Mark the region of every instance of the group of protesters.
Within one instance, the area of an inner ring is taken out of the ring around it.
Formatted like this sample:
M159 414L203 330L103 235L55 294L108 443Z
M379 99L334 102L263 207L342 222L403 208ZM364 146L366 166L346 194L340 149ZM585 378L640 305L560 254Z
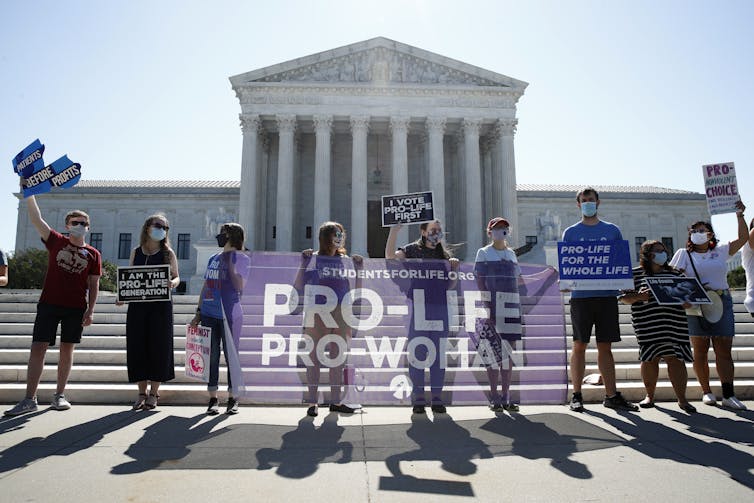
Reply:
M737 202L738 237L727 244L719 243L710 222L694 222L689 228L687 245L671 256L662 241L650 240L641 245L639 266L633 269L634 288L629 290L577 290L570 293L570 313L573 332L570 371L573 393L569 405L572 411L584 411L582 391L586 350L594 332L597 348L597 363L605 389L604 407L633 411L653 406L660 362L664 359L680 408L689 414L697 411L686 398L687 362L692 362L706 405L718 404L710 385L708 355L710 344L714 350L717 372L722 385L722 406L738 410L747 408L734 394L734 368L731 351L735 329L732 300L726 278L726 261L742 248L747 280L746 309L754 313L754 219L747 228L744 216L745 205ZM25 398L4 414L14 416L38 410L37 391L48 347L55 345L59 324L61 339L56 391L50 407L62 411L71 407L64 393L72 366L74 346L81 341L83 328L91 324L102 271L100 252L84 241L91 222L85 211L70 211L65 218L66 236L51 228L43 219L34 196L26 197L29 218L48 250L48 269L37 309L28 368ZM237 354L242 323L241 296L251 263L244 244L244 228L230 221L222 225L216 238L220 252L210 257L196 312L190 324L211 327L208 415L219 414L218 388L221 346L229 363ZM136 384L138 393L132 409L154 409L158 404L160 384L174 379L173 308L171 300L152 302L133 302L128 305L126 332L129 382ZM492 217L486 228L490 243L477 251L474 269L478 287L487 292L515 290L522 277L515 252L507 243L512 227L506 218ZM706 289L721 297L723 316L714 323L690 312L691 304L660 305L644 281L648 276L695 276ZM618 302L630 304L646 396L638 405L627 401L617 389L612 344L620 340ZM451 271L460 267L445 239L441 221L422 222L418 241L396 246L400 225L392 226L384 249L388 260L427 259L446 261ZM144 220L139 245L132 250L129 265L169 265L171 289L180 283L177 257L170 245L168 219L157 213ZM575 196L582 218L563 232L562 242L623 240L619 227L599 218L600 198L596 190L588 186ZM307 369L307 416L318 416L321 360L315 344L327 336L341 337L347 347L351 331L340 314L331 327L316 315L304 331L315 342ZM339 222L323 222L318 231L318 250L304 249L295 287L302 288L317 271L312 261L347 257L346 230ZM428 404L435 415L447 412L442 393L446 370L437 357L430 368L430 394L425 393L425 369L409 363L413 414L424 414ZM490 408L496 412L520 410L510 392L512 366L508 354L498 355L485 363L489 385ZM329 367L330 386L329 411L353 414L360 406L343 403L342 388L345 368L343 364ZM445 291L454 288L455 280L448 279L442 288L430 288L425 303L426 311L448 327ZM489 318L477 324L477 331L499 338L514 349L522 333L507 334L495 332L496 302L484 301ZM408 338L426 337L438 348L448 332L418 330L411 314ZM238 397L234 395L233 377L229 369L226 414L238 413ZM349 289L348 279L332 277L330 285L340 304ZM0 287L7 283L8 271L4 257L0 253ZM329 360L338 359L341 344L328 343ZM353 264L358 267L364 257L353 255ZM416 354L419 361L427 354Z

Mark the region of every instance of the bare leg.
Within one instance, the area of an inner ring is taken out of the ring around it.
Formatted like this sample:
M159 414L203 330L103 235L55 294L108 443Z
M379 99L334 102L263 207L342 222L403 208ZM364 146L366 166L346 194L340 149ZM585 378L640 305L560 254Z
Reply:
M605 392L607 396L613 396L616 392L616 384L615 365L610 342L605 342L601 343L597 342L598 356L598 367L602 376L605 388Z
M59 357L57 377L57 386L56 393L63 394L68 381L72 367L73 359L73 353L76 345L72 343L61 342L59 353Z
M716 362L716 369L721 382L728 383L732 383L734 380L734 365L731 352L732 348L733 337L723 337L720 336L711 338L713 348L715 352Z
M693 366L698 381L702 388L703 394L711 393L711 390L709 382L709 374L708 353L710 342L710 338L705 336L691 336L690 339L692 344L694 361Z
M27 369L27 379L26 398L30 398L35 397L43 370L45 357L49 343L45 342L32 342L30 354Z
M494 403L495 399L499 399L499 395L497 390L498 380L498 368L494 366L486 367L486 371L491 392L490 397Z
M682 407L687 404L686 393L688 374L685 363L682 361L674 357L666 357L664 358L668 367L668 373L679 404Z
M641 361L641 374L648 398L650 402L654 402L655 391L659 373L659 358L656 358L650 361Z
M571 359L570 358L571 370L571 377L573 389L575 393L580 393L585 371L585 352L588 345L580 341L573 341Z
M147 395L147 386L148 382L145 380L141 381L138 381L137 383L139 394Z

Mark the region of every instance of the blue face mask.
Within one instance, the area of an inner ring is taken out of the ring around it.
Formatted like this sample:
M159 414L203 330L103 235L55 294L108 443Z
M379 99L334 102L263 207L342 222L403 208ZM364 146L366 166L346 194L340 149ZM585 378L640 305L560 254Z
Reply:
M653 257L653 262L658 265L664 265L667 261L667 253L663 251L664 252L654 252Z
M597 212L597 202L581 202L581 211L583 216L588 217L593 217Z
M151 227L149 233L150 238L155 241L161 241L166 238L167 231L164 229L159 229L155 227Z

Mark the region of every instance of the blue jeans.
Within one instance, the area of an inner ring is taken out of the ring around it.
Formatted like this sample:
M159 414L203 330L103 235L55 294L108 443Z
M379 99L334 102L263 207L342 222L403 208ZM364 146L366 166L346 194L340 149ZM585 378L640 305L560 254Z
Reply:
M210 364L209 381L207 387L208 391L218 391L219 371L220 349L222 341L222 346L226 361L228 361L228 351L225 339L224 320L212 317L201 315L201 325L205 327L211 328L211 341ZM229 370L228 373L228 390L231 391L231 378Z

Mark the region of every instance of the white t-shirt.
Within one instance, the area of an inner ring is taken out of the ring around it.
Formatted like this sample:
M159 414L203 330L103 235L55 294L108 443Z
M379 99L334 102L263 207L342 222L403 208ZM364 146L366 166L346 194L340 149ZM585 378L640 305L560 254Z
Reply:
M746 299L744 303L749 312L754 312L754 250L752 250L750 245L747 240L742 249L742 265L745 271L746 279Z
M719 244L714 248L704 253L690 252L701 283L707 288L716 290L729 288L727 281L727 262L730 258L729 253L729 244ZM695 277L694 269L689 260L689 255L684 247L676 251L670 263L670 265L679 269L688 277Z
M478 249L475 262L497 262L503 260L515 263L515 273L517 277L521 274L520 266L518 266L517 258L515 253L510 247L502 250L497 249L491 244Z

